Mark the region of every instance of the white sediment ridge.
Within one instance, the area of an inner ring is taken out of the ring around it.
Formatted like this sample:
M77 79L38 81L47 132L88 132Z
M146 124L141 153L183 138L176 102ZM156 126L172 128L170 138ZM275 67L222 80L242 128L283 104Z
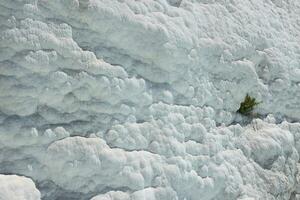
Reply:
M300 0L0 0L0 200L253 200L300 200L300 122ZM259 117L250 120L236 113L247 94L256 98L260 103L254 111Z

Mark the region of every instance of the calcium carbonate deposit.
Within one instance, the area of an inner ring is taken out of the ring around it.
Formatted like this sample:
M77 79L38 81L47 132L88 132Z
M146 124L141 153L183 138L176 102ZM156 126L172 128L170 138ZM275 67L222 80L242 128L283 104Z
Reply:
M300 167L299 163L300 141L300 0L0 0L0 200L253 200L300 200ZM252 118L241 116L237 112L247 93L261 103L255 108Z

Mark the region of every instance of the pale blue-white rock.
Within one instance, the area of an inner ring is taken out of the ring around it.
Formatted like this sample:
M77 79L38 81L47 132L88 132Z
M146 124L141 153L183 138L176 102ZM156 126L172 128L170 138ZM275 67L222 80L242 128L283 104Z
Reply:
M0 174L0 199L3 200L40 200L41 198L40 192L37 189L34 183L31 179L25 177L13 175L4 175Z
M300 1L294 0L134 0L0 0L0 175L0 199L11 200L78 200L262 200L294 200L300 197L300 167L299 163L300 139ZM260 114L260 119L248 120L235 113L247 93L256 98L260 103L255 111Z

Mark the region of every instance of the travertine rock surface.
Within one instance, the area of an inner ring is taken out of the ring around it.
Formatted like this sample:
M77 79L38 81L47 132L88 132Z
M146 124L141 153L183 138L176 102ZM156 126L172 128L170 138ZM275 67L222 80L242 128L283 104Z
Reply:
M5 175L0 176L0 180L12 181L12 186L0 183L0 195L6 195L4 199L87 200L248 200L294 199L300 191L299 183L300 113L300 1L293 0L68 0L0 0L0 174L17 174L32 178L29 185L23 184L24 178ZM235 113L247 93L256 98L260 103L255 111L261 117L251 121Z

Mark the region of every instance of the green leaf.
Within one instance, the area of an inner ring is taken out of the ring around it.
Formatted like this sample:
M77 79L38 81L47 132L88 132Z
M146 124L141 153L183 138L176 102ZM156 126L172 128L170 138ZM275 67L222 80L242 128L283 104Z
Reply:
M248 115L253 111L255 106L259 104L261 102L256 102L256 99L251 97L247 94L245 97L244 101L240 103L240 108L236 111L239 113L243 115Z

